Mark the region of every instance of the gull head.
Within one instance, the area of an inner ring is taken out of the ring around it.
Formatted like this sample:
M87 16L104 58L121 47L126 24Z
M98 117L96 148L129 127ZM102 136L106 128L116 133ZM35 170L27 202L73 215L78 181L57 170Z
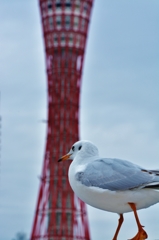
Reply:
M80 140L82 141L77 141L77 142L73 144L69 152L65 155L61 157L58 161L59 162L67 160L73 160L78 157L80 159L90 158L95 156L99 156L98 149L94 144L89 141L85 140Z

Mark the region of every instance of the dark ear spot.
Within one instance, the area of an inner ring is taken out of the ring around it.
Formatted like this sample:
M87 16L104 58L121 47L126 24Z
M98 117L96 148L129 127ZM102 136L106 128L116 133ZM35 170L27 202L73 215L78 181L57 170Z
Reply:
M78 150L80 150L82 147L83 146L79 146Z

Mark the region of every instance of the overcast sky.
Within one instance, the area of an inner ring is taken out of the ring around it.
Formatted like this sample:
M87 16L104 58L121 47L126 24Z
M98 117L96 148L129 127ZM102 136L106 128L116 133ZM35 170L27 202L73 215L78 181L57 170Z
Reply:
M102 156L107 157L116 157L129 160L148 168L159 168L159 33L159 0L122 0L118 1L96 0L93 8L83 72L81 97L80 122L80 138L93 141L98 147ZM0 239L5 240L11 240L18 231L24 231L29 236L31 231L38 192L39 182L38 177L41 173L45 145L46 125L41 121L46 118L47 108L46 97L47 92L44 56L44 51L38 4L38 0L0 0L0 74L1 110L2 122L0 172ZM89 206L88 210L91 235L91 240L111 239L117 226L118 215L94 209ZM139 216L151 240L159 239L159 204L147 209L139 211ZM137 229L133 213L127 213L118 240L131 238L136 234Z

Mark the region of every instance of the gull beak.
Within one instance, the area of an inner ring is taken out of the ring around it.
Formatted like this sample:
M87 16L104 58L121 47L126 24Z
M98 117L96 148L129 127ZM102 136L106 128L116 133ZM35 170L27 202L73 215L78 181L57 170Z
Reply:
M59 162L67 160L69 160L69 159L72 154L67 154L63 156L57 161Z

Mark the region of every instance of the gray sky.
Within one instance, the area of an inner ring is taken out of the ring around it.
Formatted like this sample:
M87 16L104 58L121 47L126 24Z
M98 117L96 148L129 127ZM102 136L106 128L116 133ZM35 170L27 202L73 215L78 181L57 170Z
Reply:
M81 138L90 140L97 145L103 157L116 157L129 160L148 168L159 168L159 99L158 95L159 83L159 46L159 0L131 0L109 1L95 0L91 21L84 65L81 96L80 129ZM0 76L1 106L2 125L1 146L0 183L0 239L11 240L17 231L24 231L29 237L31 229L38 192L39 182L38 177L41 171L45 146L46 125L40 121L46 118L46 80L43 44L38 4L37 0L30 0L26 1L18 0L11 1L7 0L0 0ZM88 211L92 240L111 239L117 225L118 215L94 209L89 206ZM158 224L159 220L159 204L138 212L142 223L145 227L151 240L159 238ZM125 215L125 221L119 235L119 240L131 238L136 234L137 229L133 214L129 213Z

